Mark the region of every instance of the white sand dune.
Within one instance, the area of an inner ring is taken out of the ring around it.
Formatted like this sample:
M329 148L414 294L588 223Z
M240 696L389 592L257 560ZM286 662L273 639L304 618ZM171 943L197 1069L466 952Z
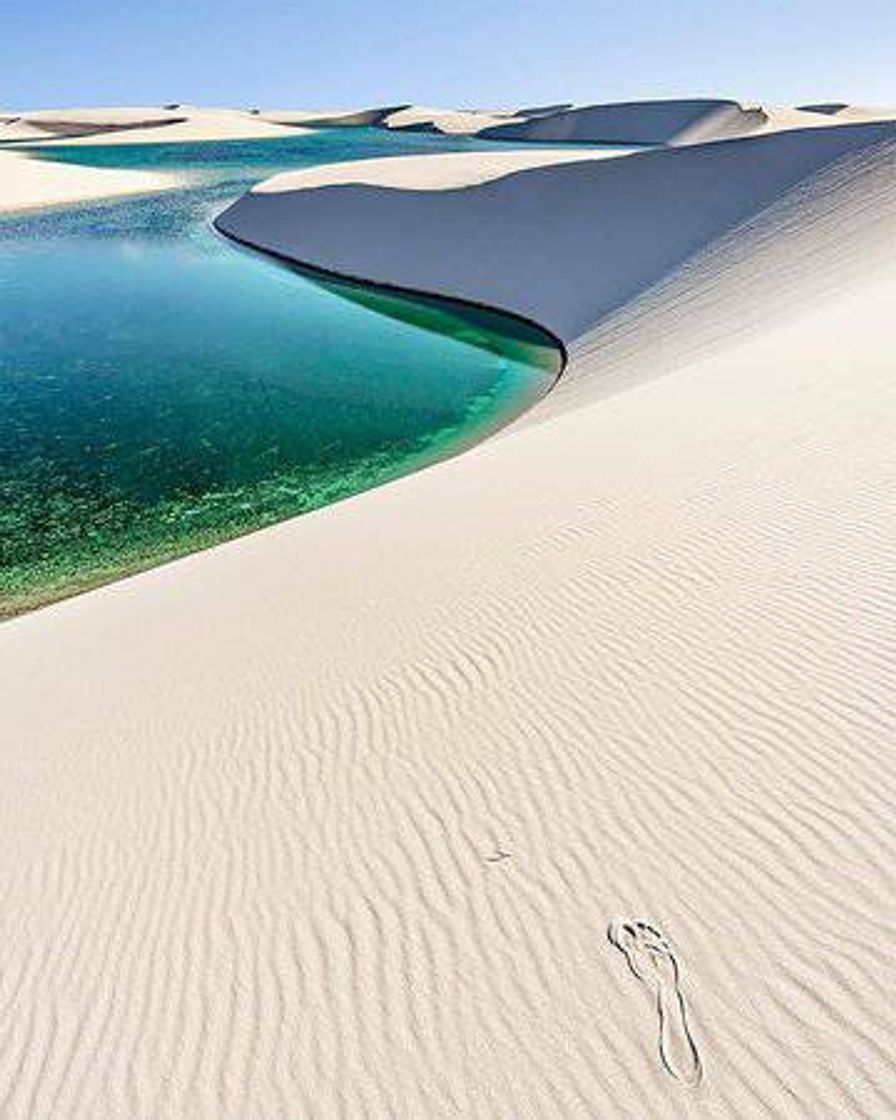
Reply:
M491 127L505 127L515 124L524 124L530 120L549 117L572 108L570 102L557 104L510 109L474 109L438 108L415 105L408 105L387 113L377 124L392 130L429 132L450 135L476 135Z
M231 109L210 109L187 105L172 107L122 107L106 108L50 109L28 112L12 123L0 127L0 141L40 140L82 144L143 143L230 139L246 139L293 135L297 130L266 120L246 111Z
M743 107L732 101L701 99L583 106L560 104L505 110L470 110L408 105L342 109L212 109L188 105L48 109L0 115L0 142L60 141L93 144L261 138L294 134L305 129L344 127L379 127L395 131L416 131L447 135L476 135L499 140L627 144L688 143L788 128L825 127L835 123L886 121L896 117L896 111L835 104L793 108L782 106Z
M892 450L896 436L896 129L872 125L833 127L525 170L458 188L453 164L443 192L354 183L250 194L223 223L258 243L337 270L482 300L541 320L566 340L571 362L559 387L523 420L462 457L349 501L5 624L0 631L3 713L0 947L0 1115L32 1119L380 1117L881 1120L896 1114L894 979L896 735L896 501Z
M309 110L263 109L252 111L256 118L278 124L311 128L350 127L380 127L392 131L423 132L441 134L473 134L489 126L524 118L521 113L518 118L512 111L493 111L469 110L401 104L392 106L355 109L313 109ZM552 112L555 108L548 106L542 110L532 109L530 115L536 116L543 112Z
M809 177L839 160L893 141L894 126L873 124L786 132L729 143L655 149L614 159L578 158L558 166L534 167L456 189L412 191L348 182L353 170L344 165L336 172L339 184L318 190L287 189L291 180L277 177L274 190L255 189L242 197L215 220L220 230L255 246L329 271L488 304L535 321L569 343L701 248L749 218ZM465 160L474 174L479 156L474 153L441 159L452 187ZM527 157L513 152L509 166ZM414 180L421 162L408 165ZM365 176L364 166L355 165L357 176ZM496 167L490 154L482 166Z
M29 158L19 153L0 151L0 212L22 211L52 205L68 204L109 197L156 192L180 185L181 178L172 174L126 170L84 167Z
M434 132L450 135L477 134L490 127L510 125L518 121L522 122L524 118L515 116L512 111L487 111L438 108L414 105L390 114L383 119L382 126L390 130Z
M186 120L186 111L168 109L164 107L85 107L75 108L36 110L22 115L19 123L35 130L45 137L77 137L98 133L147 128L157 128Z
M656 144L689 143L747 134L760 128L767 119L761 107L745 108L736 102L716 99L673 99L648 102L624 102L574 107L534 118L498 124L480 131L483 138L551 142L595 142L617 144Z
M490 126L547 116L572 107L567 103L512 110L496 110L444 108L405 104L381 107L327 110L317 109L307 110L269 109L253 110L261 119L280 124L305 126L311 128L350 127L381 127L395 131L415 131L449 135L474 134Z
M541 112L520 110L516 119L475 130L482 138L506 141L667 145L681 145L796 129L829 127L833 124L882 122L896 119L896 110L881 108L865 108L837 103L796 108L765 103L750 106L721 99L675 99L662 101L613 103L587 106L547 107Z
M368 127L378 125L392 115L407 108L404 104L396 106L332 110L305 110L271 109L258 110L257 115L262 119L276 124L291 125L302 125L309 128L355 127Z
M602 149L587 153L574 148L545 148L531 149L429 154L417 156L397 156L320 165L275 175L256 185L252 191L260 193L283 193L320 187L353 184L387 187L397 190L434 190L441 191L488 182L528 168L610 158L624 153L624 149Z

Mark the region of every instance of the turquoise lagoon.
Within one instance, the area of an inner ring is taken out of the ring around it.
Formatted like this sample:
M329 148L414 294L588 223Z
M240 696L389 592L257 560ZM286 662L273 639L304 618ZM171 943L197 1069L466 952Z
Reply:
M93 165L166 169L184 175L184 186L160 195L0 219L0 615L15 614L333 502L456 453L486 436L530 406L553 382L561 359L548 338L509 317L444 302L325 282L229 243L213 230L210 219L252 183L281 169L345 159L472 146L424 137L406 138L353 129L250 142L52 147L51 158Z

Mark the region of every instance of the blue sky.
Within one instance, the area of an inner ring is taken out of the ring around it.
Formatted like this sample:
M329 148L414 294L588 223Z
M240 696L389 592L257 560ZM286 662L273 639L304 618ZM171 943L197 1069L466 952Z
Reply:
M403 102L490 106L563 100L589 101L654 96L710 94L796 103L812 99L896 104L896 0L744 0L736 4L719 0L547 0L537 4L504 0L458 0L438 5L408 0L306 2L215 0L14 0L3 8L0 108L20 108L80 104L126 104L176 101L253 106L332 106Z

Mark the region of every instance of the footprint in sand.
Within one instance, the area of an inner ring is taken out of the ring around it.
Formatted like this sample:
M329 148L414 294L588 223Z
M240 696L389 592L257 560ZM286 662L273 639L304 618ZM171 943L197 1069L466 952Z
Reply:
M607 935L610 943L624 954L631 972L648 988L654 999L659 1021L659 1054L664 1067L670 1075L688 1086L696 1086L702 1078L702 1067L699 1055L688 1025L686 1004L680 986L679 967L669 943L659 930L643 921L613 921L608 928Z

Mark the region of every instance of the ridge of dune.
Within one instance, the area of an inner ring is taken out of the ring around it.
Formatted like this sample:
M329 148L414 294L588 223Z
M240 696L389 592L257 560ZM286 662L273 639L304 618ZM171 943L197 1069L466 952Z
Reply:
M478 152L429 153L418 156L395 156L327 164L280 173L257 184L252 188L253 193L268 194L352 184L390 188L396 190L442 190L468 187L495 180L519 171L535 167L610 158L623 153L624 149L602 150L591 152L546 147L533 150Z
M313 110L261 109L253 112L261 119L275 124L290 125L300 125L310 128L355 127L371 127L379 124L394 114L408 108L405 104L395 106L333 110Z
M0 755L0 1001L6 1026L0 1056L0 1114L38 1120L407 1116L431 1118L733 1120L760 1118L881 1120L896 1113L893 1000L896 689L896 379L896 129L887 125L833 126L527 169L456 187L459 165L444 165L445 190L395 189L395 165L379 186L352 182L250 194L229 213L245 234L379 280L458 290L544 315L568 344L569 367L554 392L495 440L383 488L6 623L0 629L5 750ZM495 276L524 269L516 285Z

